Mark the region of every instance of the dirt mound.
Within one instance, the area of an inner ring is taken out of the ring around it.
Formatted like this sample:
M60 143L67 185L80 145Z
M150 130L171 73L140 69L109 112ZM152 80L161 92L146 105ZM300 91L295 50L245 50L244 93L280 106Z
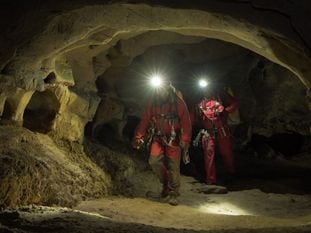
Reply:
M158 180L152 172L148 164L147 160L148 158L144 152L138 152L130 149L127 144L119 142L118 148L113 149L113 150L95 141L85 140L84 148L89 157L100 167L109 174L110 174L113 186L113 194L122 195L129 197L138 196L145 196L145 191L153 187L157 184L160 186L160 184Z
M75 143L67 143L57 144L47 135L32 132L22 127L8 126L0 126L0 207L12 207L30 204L73 206L79 201L91 198L98 198L110 193L111 187L111 181L110 177L87 157L83 151L82 145Z

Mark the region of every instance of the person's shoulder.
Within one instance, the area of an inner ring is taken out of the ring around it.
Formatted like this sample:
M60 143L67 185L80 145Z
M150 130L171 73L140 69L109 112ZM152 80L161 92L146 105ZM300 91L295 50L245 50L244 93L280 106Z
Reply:
M183 100L183 95L181 91L177 90L175 90L175 94L179 99Z
M177 95L176 93L175 97L175 101L179 104L185 104L185 100L184 100L182 95Z

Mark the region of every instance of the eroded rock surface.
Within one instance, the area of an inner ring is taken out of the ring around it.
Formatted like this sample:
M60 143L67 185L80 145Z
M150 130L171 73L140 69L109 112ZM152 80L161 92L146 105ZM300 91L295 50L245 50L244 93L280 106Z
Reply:
M111 178L106 172L102 170L86 156L80 144L68 144L58 145L49 137L45 135L32 132L26 129L20 127L8 126L1 126L0 135L1 150L0 155L1 166L0 173L0 205L3 207L13 207L30 204L37 204L67 206L72 206L82 200L93 198L103 197L111 192Z

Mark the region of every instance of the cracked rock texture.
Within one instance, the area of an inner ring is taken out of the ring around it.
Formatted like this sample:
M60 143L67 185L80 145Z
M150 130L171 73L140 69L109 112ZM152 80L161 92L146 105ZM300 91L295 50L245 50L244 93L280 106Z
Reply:
M0 103L0 112L8 122L22 126L24 119L24 112L34 92L50 91L54 93L60 107L54 110L54 119L50 120L52 126L50 128L51 134L73 141L82 141L84 128L87 122L92 121L98 105L101 101L97 94L98 90L103 95L115 96L114 78L121 69L130 65L133 60L151 47L162 44L184 43L188 44L197 43L205 38L213 38L232 43L248 49L283 67L293 73L305 87L303 91L309 95L311 71L310 46L311 22L307 20L311 9L309 1L288 1L284 0L274 1L255 0L251 1L169 1L94 1L78 1L73 2L31 1L19 4L9 0L6 6L1 8L1 27L3 31L0 38L1 49L0 58L0 80L1 84ZM100 80L105 76L104 84L96 85L96 80ZM68 133L68 128L75 129L72 133ZM310 95L306 100L310 106Z
M117 170L119 159L110 163L115 170L111 171L107 161L112 157L103 158L95 150L93 159L100 163L101 170L81 152L86 135L128 143L131 132L125 137L124 130L135 126L148 95L144 81L154 64L160 65L183 93L187 102L192 105L193 97L189 83L196 79L195 73L206 72L214 82L230 86L241 103L241 124L235 128L239 144L245 145L254 133L268 137L278 134L295 133L305 138L304 148L310 148L311 96L311 22L309 18L311 7L310 1L226 0L180 0L166 1L162 0L148 1L139 0L129 1L78 0L74 1L31 0L22 2L3 0L0 9L0 109L2 141L13 140L18 149L3 144L2 160L7 172L12 170L13 176L4 173L0 190L10 190L1 194L6 205L12 206L26 203L34 203L71 205L82 198L103 196L111 191L111 182L117 182L117 190L125 174L132 173L132 162L125 159L121 171L111 180L109 175ZM57 150L53 152L76 165L77 170L57 165L57 158L46 152L46 146L54 143ZM58 186L48 185L51 173L62 185L65 199L50 200ZM32 138L42 153L32 149L26 155L23 150L23 141L19 136ZM57 143L67 143L81 146L77 157L59 150L63 147ZM19 191L11 195L12 199L6 199L7 193L11 192L10 185L14 185ZM43 186L33 187L30 178L39 182L45 179ZM25 179L25 184L16 182L17 178ZM32 188L38 188L38 194L32 195ZM84 185L88 186L86 194L80 187ZM29 162L29 169L20 164ZM67 187L75 187L73 194ZM60 174L54 173L59 168ZM70 201L70 194L75 197Z

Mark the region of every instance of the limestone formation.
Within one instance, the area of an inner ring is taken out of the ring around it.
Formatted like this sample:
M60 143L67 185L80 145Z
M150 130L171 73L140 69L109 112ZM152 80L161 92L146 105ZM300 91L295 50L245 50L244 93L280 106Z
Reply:
M119 186L125 175L133 173L133 163L127 159L108 162L113 157L101 158L102 154L96 152L93 158L102 169L89 160L82 150L83 142L101 135L108 136L100 142L108 144L106 138L128 143L151 92L147 87L148 74L156 69L161 69L185 95L186 102L191 106L198 92L193 90L192 83L202 74L207 76L215 83L230 86L241 103L241 124L234 129L238 145L246 146L254 134L269 137L278 134L298 134L306 141L310 140L311 106L311 23L309 17L311 10L309 1L300 0L292 1L281 0L277 1L259 0L232 1L198 0L191 1L181 0L170 1L158 0L118 1L79 0L75 1L29 1L19 4L12 1L0 8L0 25L2 30L0 38L0 143L3 143L1 158L0 190L2 205L11 206L33 203L71 205L82 199L103 196L111 191L113 181ZM79 150L72 153L70 147L73 143ZM111 181L108 173L113 173L117 177ZM124 128L129 131L124 136ZM311 144L305 143L305 149ZM112 170L107 164L114 166ZM30 144L25 148L25 142Z
M0 159L1 163L0 182L0 207L13 207L31 204L71 206L82 200L90 198L102 197L108 194L111 190L111 178L84 154L81 146L72 144L72 148L64 143L57 146L53 140L45 135L36 134L26 129L9 126L1 126L0 137L1 146Z

